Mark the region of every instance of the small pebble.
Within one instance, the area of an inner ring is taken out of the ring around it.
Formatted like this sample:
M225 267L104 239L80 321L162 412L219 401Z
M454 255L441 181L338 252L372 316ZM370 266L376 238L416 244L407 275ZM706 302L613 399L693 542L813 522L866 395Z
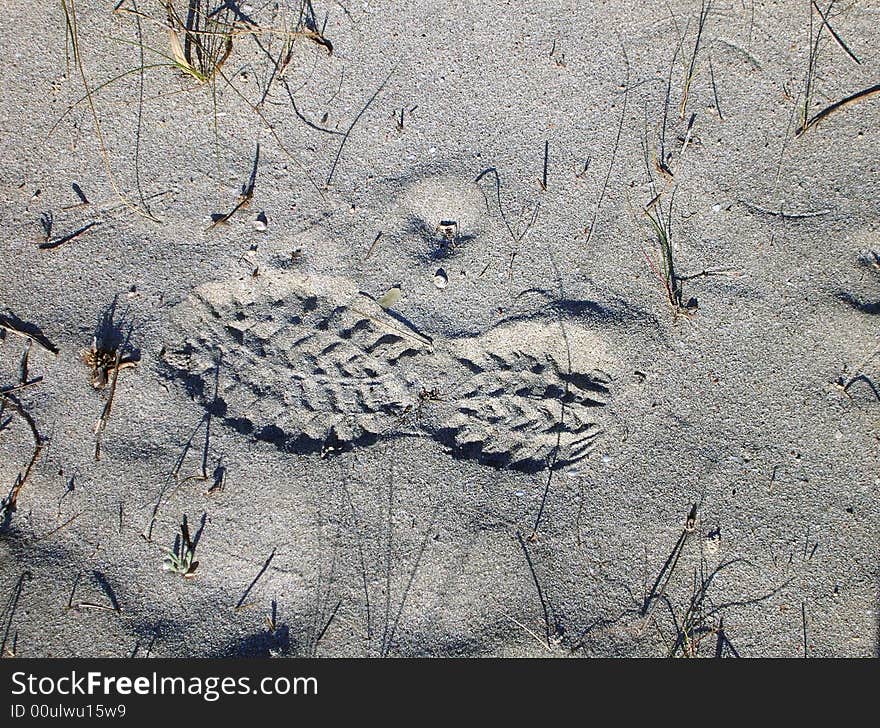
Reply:
M401 298L401 288L398 286L393 286L376 301L384 309L388 309L394 306Z
M255 231L262 232L266 232L268 225L268 221L264 213L261 212L257 217L252 223L252 226Z
M448 279L447 275L444 270L440 267L435 273L433 280L435 286L439 289L443 289L447 287L448 283Z

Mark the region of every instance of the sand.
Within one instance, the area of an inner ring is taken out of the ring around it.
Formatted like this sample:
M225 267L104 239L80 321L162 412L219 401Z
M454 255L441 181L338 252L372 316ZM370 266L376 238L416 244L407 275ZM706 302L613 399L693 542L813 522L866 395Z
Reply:
M0 387L0 485L5 496L26 476L0 534L3 656L181 656L877 656L880 481L878 474L880 241L877 95L858 98L796 135L801 121L877 82L880 10L869 3L833 3L827 28L805 1L715 0L703 20L698 2L316 2L301 22L299 2L251 3L217 16L234 29L231 51L212 80L176 67L162 2L66 1L78 45L72 47L62 7L11 0L0 17L0 140L3 204L0 208ZM666 235L677 278L665 281L662 237ZM94 342L102 361L86 363Z

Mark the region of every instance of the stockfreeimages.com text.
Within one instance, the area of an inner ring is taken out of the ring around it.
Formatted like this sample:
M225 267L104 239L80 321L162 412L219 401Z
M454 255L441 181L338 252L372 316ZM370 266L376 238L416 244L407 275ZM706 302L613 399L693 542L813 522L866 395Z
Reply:
M89 695L112 696L147 695L186 695L201 696L207 701L214 701L225 695L317 695L318 685L316 677L299 677L269 676L253 680L249 677L198 677L160 676L156 673L134 677L109 675L96 671L91 671L81 674L74 670L70 674L58 677L40 676L24 672L12 673L12 695L47 696L66 696Z

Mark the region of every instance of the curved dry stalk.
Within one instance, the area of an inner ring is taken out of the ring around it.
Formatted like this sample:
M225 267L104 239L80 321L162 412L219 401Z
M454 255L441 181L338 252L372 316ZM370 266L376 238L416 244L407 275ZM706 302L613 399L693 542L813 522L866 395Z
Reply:
M326 186L329 187L341 157L343 149L353 129L363 115L385 87L393 74L395 69L391 70L377 89L364 105L361 110L356 116L344 134L326 181Z
M24 486L43 449L43 440L39 432L35 421L31 415L24 409L19 400L8 392L0 392L0 399L9 403L16 412L27 424L34 440L34 452L24 471L20 473L8 496L2 499L0 503L0 514L6 516L16 509L16 505L20 492Z
M701 4L700 12L698 18L697 33L693 52L689 64L687 68L679 110L680 119L684 119L686 115L686 108L689 96L690 87L696 72L697 60L700 48L702 36L707 19L711 10L711 0L707 2L703 0Z
M812 7L816 10L822 20L824 25L829 31L835 41L846 54L857 64L861 65L861 62L831 25L827 16L827 10L824 14L823 12L816 3L815 0L811 0Z
M156 68L167 68L172 63L156 63L134 68L124 72L90 89L92 94L120 80L125 77L136 73L140 73L144 70ZM50 128L46 135L48 140L63 120L78 106L89 99L89 95L87 93L71 104L66 109ZM154 49L146 48L151 51Z
M616 159L619 148L623 127L625 122L629 90L630 66L625 46L623 48L623 54L626 66L626 75L624 83L624 95L620 120L607 172L604 179L596 204L590 224L586 230L586 239L585 244L589 244L593 234L601 206L604 199Z
M122 203L131 210L148 219L158 222L158 218L148 211L143 209L127 197L121 189L113 172L102 128L92 94L91 88L83 65L79 45L75 0L61 0L68 36L70 40L75 65L82 81L94 127L108 179L114 191Z
M237 96L239 96L260 119L263 123L270 134L286 157L297 166L300 171L305 175L313 187L323 199L325 197L324 192L305 167L287 148L284 144L279 135L260 109L244 96L242 92L234 86L230 78L221 71L218 73Z
M798 137L817 124L832 113L846 106L868 97L872 96L880 92L880 84L876 84L868 88L858 92L828 106L824 109L816 114L802 125L796 132L795 136Z
M112 170L101 124L94 101L94 93L132 74L142 74L144 70L167 67L177 68L195 79L202 85L222 79L248 106L260 119L286 157L306 176L312 186L323 199L324 193L307 168L290 151L260 108L248 100L221 68L232 50L232 37L238 35L252 35L263 32L279 34L292 38L300 36L311 37L316 34L312 31L283 31L256 29L252 28L240 31L231 30L222 32L187 30L188 35L206 34L225 37L227 41L220 56L210 72L198 68L191 62L173 29L168 24L142 12L118 6L114 11L135 14L139 19L147 19L160 25L168 31L172 46L171 55L141 43L120 39L113 39L120 42L135 45L164 59L167 63L141 64L110 79L93 88L90 84L84 70L79 50L74 0L61 0L67 22L68 31L74 50L73 54L85 91L82 97L69 106L48 132L47 137L51 135L64 118L83 101L88 103L101 150L105 168L114 191L125 206L154 221L159 220L147 210L141 208L124 194L119 186ZM211 91L216 95L216 88Z
M329 55L333 53L333 43L320 33L312 29L292 30L272 26L263 28L245 23L246 28L237 27L239 21L234 21L229 26L229 30L211 30L189 27L179 17L175 12L173 21L190 36L195 37L199 36L206 37L216 36L225 38L229 37L236 38L246 36L271 36L294 40L298 38L306 38L327 49ZM168 22L132 8L117 6L113 12L117 14L126 14L135 16L142 20L149 21L158 26L168 28ZM211 19L210 15L196 9L194 16L207 20Z

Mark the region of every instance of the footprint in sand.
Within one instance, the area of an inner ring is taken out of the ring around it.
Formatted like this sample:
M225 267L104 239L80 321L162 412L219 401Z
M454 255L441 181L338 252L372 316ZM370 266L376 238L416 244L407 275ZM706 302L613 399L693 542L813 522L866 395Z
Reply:
M371 445L386 437L425 435L447 446L454 456L527 471L566 466L586 457L602 432L601 417L610 396L610 379L596 368L605 353L601 342L581 325L571 322L563 339L552 321L536 318L502 322L482 336L433 340L361 293L348 280L274 270L260 276L203 284L174 309L172 330L177 338L164 348L161 357L168 374L183 381L189 392L229 426L295 453L323 453Z

